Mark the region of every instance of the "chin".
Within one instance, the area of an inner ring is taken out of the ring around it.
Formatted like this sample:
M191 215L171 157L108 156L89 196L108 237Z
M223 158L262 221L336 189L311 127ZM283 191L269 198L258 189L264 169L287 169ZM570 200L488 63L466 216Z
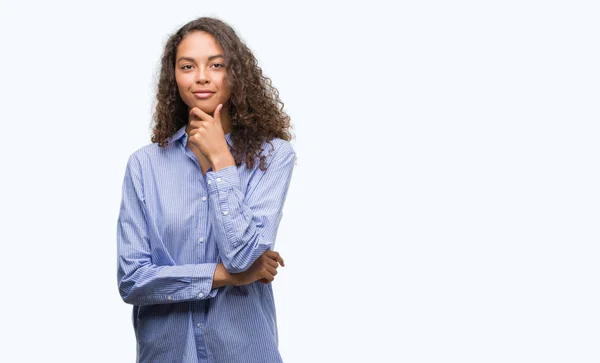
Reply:
M196 101L190 104L187 104L189 110L195 107L196 107L203 111L204 112L209 113L213 113L218 105L218 103L210 102L205 102L201 100L194 100Z
M215 111L218 104L214 105L204 105L200 104L200 105L195 106L199 108L204 112L212 114Z

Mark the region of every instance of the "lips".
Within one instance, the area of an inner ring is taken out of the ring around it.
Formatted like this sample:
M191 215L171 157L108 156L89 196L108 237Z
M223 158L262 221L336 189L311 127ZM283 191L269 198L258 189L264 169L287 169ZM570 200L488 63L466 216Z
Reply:
M214 93L215 92L207 91L198 91L193 93L195 97L195 98L204 99L210 98Z

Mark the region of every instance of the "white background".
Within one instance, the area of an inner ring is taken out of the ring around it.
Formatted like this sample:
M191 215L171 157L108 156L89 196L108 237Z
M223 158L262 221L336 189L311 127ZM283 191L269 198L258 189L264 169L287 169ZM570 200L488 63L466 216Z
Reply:
M167 36L198 16L216 16L232 25L252 50L278 90L295 127L293 146L299 155L276 246L287 262L274 283L281 352L286 362L596 362L600 360L599 258L600 176L599 170L600 14L596 1L532 1L294 2L128 2L2 1L0 7L1 174L1 362L134 362L135 346L130 307L119 299L116 277L116 226L126 162L131 152L150 142L150 126L160 54Z

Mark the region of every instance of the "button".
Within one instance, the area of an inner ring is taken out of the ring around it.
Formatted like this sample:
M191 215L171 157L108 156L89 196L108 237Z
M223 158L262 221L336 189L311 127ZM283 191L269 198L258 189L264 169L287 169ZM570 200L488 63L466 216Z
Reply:
M222 211L223 215L228 215L228 211L223 211L223 213Z
M204 296L204 294L203 293L199 293L198 297L201 298L205 297Z
M199 242L201 243L204 242L204 238L200 237L202 238L199 238Z
M221 178L220 177L216 179L217 182L221 182Z
M204 195L201 199L203 200L201 201L206 201L207 199L206 195L205 197Z
M169 295L167 299L170 301L173 300L172 296Z
M199 324L198 322L197 327L200 328L201 326L200 322Z
M207 182L209 185L212 184L212 180L208 180L208 182Z

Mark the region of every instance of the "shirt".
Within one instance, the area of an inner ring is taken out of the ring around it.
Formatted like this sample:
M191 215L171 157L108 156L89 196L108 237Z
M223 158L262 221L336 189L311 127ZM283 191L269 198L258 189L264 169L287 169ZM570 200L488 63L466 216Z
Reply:
M278 338L272 285L256 282L242 286L225 286L212 289L213 274L220 261L229 272L243 272L266 250L273 248L295 162L295 153L289 142L278 138L263 143L262 155L266 155L267 170L259 170L257 158L253 169L248 169L245 163L240 166L229 166L216 171L211 168L203 175L196 157L187 146L187 134L184 126L168 139L168 145L161 149L157 143L147 145L133 152L128 159L122 187L122 199L117 223L118 287L122 299L133 306L132 318L137 344L137 362L216 363L259 363L282 362L278 347ZM225 134L228 147L232 149L231 134Z

